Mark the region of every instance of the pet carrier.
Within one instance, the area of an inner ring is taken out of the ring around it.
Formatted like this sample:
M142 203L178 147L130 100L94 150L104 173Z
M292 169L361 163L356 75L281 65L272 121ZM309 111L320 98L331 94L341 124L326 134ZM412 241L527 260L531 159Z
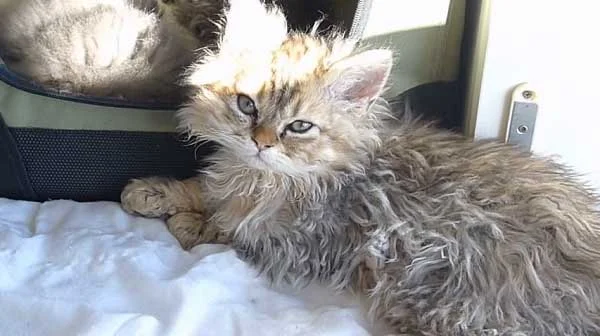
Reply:
M198 148L184 145L176 135L173 114L177 107L117 100L105 98L68 95L49 91L17 74L0 61L0 197L39 201L51 199L71 199L83 201L104 200L118 200L121 189L129 178L153 175L167 175L182 178L195 174L199 160L211 150L207 146ZM351 37L365 43L390 47L396 51L396 63L392 76L393 85L387 93L393 96L412 88L437 82L446 82L446 97L455 97L453 84L458 78L465 0L358 0L352 1L322 0L318 1L281 1L292 28L305 28L324 14L327 22L339 27ZM421 95L424 101L441 101Z

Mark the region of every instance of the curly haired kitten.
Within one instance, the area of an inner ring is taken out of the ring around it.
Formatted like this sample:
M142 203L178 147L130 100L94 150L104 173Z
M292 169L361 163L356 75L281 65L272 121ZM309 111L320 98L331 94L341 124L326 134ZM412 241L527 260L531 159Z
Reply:
M554 162L494 142L474 142L462 136L439 130L408 118L393 120L380 97L393 61L390 50L355 50L353 45L338 36L324 38L286 31L286 21L277 9L266 9L256 0L236 0L231 3L218 53L206 56L189 75L188 82L196 87L188 106L179 111L182 129L198 139L220 143L220 148L210 159L212 164L196 178L182 181L156 178L133 180L122 193L122 204L127 211L151 217L168 216L167 225L186 249L203 242L230 242L240 256L268 275L276 283L284 281L302 285L314 281L330 284L335 289L358 289L371 297L373 317L384 319L401 335L600 335L600 234L599 199L575 179L573 172ZM253 26L245 23L247 17L255 18Z
M10 69L49 89L76 94L92 96L121 98L130 100L153 101L177 104L185 98L185 89L177 85L183 72L196 59L195 50L211 44L216 36L209 35L218 28L212 22L222 10L222 0L193 0L204 5L203 10L191 8L186 12L198 22L204 22L202 35L198 30L190 31L168 15L163 18L156 13L156 0L20 0L0 7L0 55ZM176 8L185 6L186 0L172 5ZM204 9L212 6L213 13Z

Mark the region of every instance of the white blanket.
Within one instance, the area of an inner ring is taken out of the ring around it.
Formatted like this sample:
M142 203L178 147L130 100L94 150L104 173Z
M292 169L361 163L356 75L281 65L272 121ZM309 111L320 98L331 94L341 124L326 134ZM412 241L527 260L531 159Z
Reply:
M118 204L108 202L78 203L70 201L54 201L43 203L13 201L0 198L0 335L61 335L144 335L219 335L367 335L371 332L357 299L335 296L320 288L311 288L297 292L273 288L252 269L237 258L234 252L222 245L201 245L188 252L182 250L161 221L134 217L123 212Z

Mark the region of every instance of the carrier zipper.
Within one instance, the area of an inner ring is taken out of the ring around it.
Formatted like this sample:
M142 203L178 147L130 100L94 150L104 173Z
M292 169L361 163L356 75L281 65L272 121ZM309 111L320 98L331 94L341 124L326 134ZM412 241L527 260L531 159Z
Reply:
M356 43L359 43L361 39L367 23L369 15L373 0L359 0L358 2L349 34L350 39L356 40Z

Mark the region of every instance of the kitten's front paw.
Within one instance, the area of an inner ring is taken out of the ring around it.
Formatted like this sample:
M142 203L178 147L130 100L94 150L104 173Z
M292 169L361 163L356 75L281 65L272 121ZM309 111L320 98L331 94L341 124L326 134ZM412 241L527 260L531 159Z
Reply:
M131 181L124 189L121 194L121 203L124 210L131 214L137 214L146 217L160 217L166 215L171 215L175 214L176 210L170 203L167 198L164 188L154 179L150 178L151 179L136 179Z
M188 250L197 245L205 243L222 244L226 244L230 242L228 236L214 225L207 225L204 220L202 214L191 212L180 212L171 217L167 221L167 226L172 235L178 240L183 249Z

